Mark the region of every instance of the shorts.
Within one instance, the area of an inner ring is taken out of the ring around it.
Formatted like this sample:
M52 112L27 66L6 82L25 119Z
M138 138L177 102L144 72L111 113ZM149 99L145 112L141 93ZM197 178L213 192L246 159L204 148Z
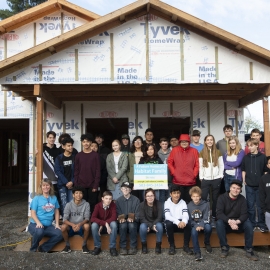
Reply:
M82 226L80 227L79 231L75 232L74 231L72 227L70 226L69 232L68 233L69 237L71 237L75 235L80 235L82 238L84 233Z

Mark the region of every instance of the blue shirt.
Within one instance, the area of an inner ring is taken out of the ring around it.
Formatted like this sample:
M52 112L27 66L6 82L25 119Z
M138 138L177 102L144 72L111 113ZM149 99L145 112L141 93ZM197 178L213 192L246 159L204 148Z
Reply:
M198 152L199 154L201 152L204 146L205 145L201 144L199 146L193 145L195 144L190 144L190 147L195 148Z
M50 196L46 199L43 195L39 195L34 197L30 205L30 209L36 211L36 213L37 217L43 226L48 226L52 225L55 209L59 209L59 204L57 200L56 196ZM31 223L35 223L35 222L32 217L30 220Z

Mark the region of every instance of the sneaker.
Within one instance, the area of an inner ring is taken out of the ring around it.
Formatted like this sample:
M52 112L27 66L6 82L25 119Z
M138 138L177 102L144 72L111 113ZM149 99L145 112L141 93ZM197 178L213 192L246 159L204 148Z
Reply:
M118 256L118 252L117 252L116 248L110 248L110 252L111 256Z
M214 228L216 228L216 223L215 219L212 219L211 223L211 227Z
M261 231L259 232L265 233L263 232L267 232L267 229L264 227L259 227L257 228Z
M250 248L250 249L246 251L246 257L251 260L254 261L258 261L258 257L254 254L253 250Z
M171 255L175 255L176 251L175 253L175 246L170 246L168 254Z
M68 246L66 245L65 247L60 253L66 254L71 252L70 246Z
M254 227L253 230L254 231L258 228L256 227Z
M229 250L225 247L225 246L221 248L221 252L220 257L222 258L226 258L228 255Z
M101 251L101 248L99 247L94 247L94 250L90 253L93 255L99 255Z
M137 248L130 248L128 252L128 255L136 255L137 251Z
M184 246L183 248L184 252L185 252L189 255L193 255L194 254L192 250L187 246Z
M195 256L195 261L200 261L204 258L201 256L201 253L196 253Z
M90 252L88 248L87 249L87 245L83 245L82 248L82 252L85 254L89 254Z
M119 255L127 255L128 253L127 249L125 248L120 248Z
M212 248L210 244L205 244L205 248L207 253L212 253Z

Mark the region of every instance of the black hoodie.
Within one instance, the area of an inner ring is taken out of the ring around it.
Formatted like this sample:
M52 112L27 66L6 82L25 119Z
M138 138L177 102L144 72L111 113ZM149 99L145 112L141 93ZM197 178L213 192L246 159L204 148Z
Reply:
M268 173L262 176L259 187L259 191L260 205L264 213L266 212L270 213L270 172L268 172Z
M267 161L266 156L260 152L256 153L258 154L254 154L248 153L243 159L241 167L242 171L246 172L245 181L248 186L254 187L258 187L259 185L260 180L263 174L268 171L267 166L266 168Z

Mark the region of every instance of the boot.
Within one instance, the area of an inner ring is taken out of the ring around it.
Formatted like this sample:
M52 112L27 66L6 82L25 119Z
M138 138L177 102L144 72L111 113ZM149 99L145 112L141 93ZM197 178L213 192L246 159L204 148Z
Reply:
M143 254L147 254L148 252L147 246L147 242L142 242L142 252Z
M156 244L155 253L157 254L161 254L161 242L157 242Z

